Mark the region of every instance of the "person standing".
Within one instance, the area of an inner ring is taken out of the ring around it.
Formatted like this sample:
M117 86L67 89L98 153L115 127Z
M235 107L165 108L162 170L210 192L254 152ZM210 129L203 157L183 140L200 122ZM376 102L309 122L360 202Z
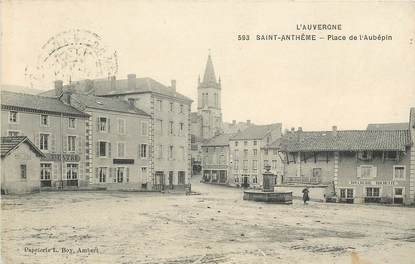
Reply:
M305 189L304 188L302 192L303 194L303 198L304 204L308 203L306 202L309 201L309 191L307 187Z

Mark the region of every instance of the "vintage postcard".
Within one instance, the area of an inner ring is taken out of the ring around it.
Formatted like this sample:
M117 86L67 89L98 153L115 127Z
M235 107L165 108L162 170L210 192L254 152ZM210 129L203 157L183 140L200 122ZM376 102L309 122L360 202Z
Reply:
M0 2L1 153L1 263L99 263L175 264L216 263L339 263L344 264L415 263L415 3L411 1L143 1L97 1L5 0Z

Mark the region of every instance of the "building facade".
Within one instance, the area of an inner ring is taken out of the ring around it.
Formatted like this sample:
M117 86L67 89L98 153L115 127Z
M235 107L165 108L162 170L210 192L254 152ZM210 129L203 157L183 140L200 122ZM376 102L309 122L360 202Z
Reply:
M230 167L231 165L230 160L229 139L234 135L230 134L222 134L212 138L202 145L202 158L203 162L202 167L203 168L202 173L202 181L206 183L213 183L217 184L230 185L230 180L229 176L230 174Z
M108 79L85 80L72 83L72 88L76 93L84 95L93 95L104 98L113 98L122 100L139 109L142 110L150 116L150 120L148 126L149 135L148 166L149 176L152 180L152 188L156 190L175 189L184 189L190 182L191 160L190 149L191 145L190 138L190 113L192 100L176 91L176 81L172 80L170 88L150 78L137 78L135 74L129 74L126 79L115 80L115 77ZM44 95L50 95L50 91L48 93Z
M12 136L8 137L1 137L1 194L20 194L40 191L40 159L45 155L25 136Z
M281 126L280 122L275 124L265 125L253 125L238 133L230 139L229 143L230 153L231 173L230 184L236 186L258 188L262 187L262 174L264 171L264 161L269 159L269 152L265 159L265 147L281 137Z
M410 204L414 202L414 198L410 188L413 181L411 174L413 141L410 139L414 131L408 128L404 130L361 130L339 131L334 126L332 131L306 132L301 130L288 132L282 140L281 147L285 162L285 168L283 182L300 185L309 186L315 184L327 186L326 193L328 199L334 198L337 202L360 203L381 203Z
M41 159L38 177L41 189L69 189L74 188L85 187L89 184L89 179L86 172L89 166L86 162L85 124L89 115L63 103L58 99L3 91L1 94L1 105L2 109L1 120L1 136L26 136L32 142L42 151L44 155Z

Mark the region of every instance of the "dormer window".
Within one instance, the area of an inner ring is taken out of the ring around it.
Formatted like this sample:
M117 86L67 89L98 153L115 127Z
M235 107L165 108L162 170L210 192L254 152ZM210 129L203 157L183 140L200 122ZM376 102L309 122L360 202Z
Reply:
M41 115L41 125L45 127L48 127L49 125L49 116L47 115Z
M12 123L17 123L18 121L18 115L17 111L10 111L9 114L9 122Z

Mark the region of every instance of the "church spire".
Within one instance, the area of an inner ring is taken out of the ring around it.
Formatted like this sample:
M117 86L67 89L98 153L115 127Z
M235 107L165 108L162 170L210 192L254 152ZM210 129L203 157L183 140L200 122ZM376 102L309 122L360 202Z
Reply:
M203 82L204 84L213 83L217 84L214 68L210 53L209 51L208 59L206 65L205 72L203 78Z

